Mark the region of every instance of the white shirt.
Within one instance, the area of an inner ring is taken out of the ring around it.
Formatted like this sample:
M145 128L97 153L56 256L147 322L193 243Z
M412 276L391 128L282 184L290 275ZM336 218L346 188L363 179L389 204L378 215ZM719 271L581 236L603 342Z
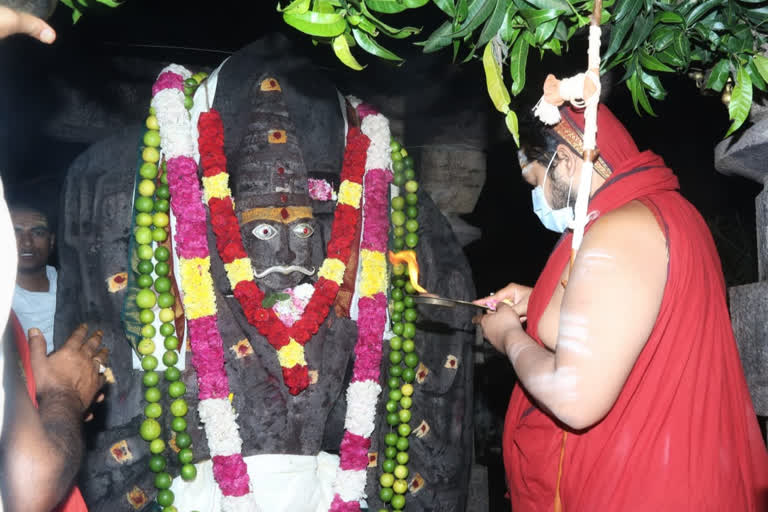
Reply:
M56 308L57 270L51 266L46 266L46 273L49 283L49 289L45 292L30 291L16 285L12 305L14 311L18 317L25 334L34 327L42 331L46 341L47 353L53 352L54 318Z

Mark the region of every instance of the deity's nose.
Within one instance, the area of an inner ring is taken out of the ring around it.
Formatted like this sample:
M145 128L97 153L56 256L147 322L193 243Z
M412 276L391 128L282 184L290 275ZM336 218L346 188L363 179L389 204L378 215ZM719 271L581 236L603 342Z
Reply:
M285 225L285 228L280 230L281 243L280 248L276 254L280 264L289 265L294 263L296 255L291 249L290 244L290 230Z

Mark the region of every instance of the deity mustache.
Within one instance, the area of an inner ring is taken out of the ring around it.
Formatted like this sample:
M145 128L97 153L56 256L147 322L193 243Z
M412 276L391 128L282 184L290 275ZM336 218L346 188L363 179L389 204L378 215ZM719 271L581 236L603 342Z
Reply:
M302 266L296 265L284 266L279 265L275 266L269 267L261 272L257 272L254 268L254 277L258 279L266 276L273 273L279 273L285 275L287 275L294 272L298 272L308 276L314 275L315 271L315 267L308 269Z

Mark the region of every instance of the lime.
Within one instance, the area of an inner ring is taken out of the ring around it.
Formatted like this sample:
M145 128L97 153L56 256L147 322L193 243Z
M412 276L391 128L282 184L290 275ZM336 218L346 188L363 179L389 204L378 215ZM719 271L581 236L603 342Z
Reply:
M149 466L151 471L156 473L160 472L164 470L166 466L166 460L164 456L158 455L152 455L149 461Z
M150 245L139 245L136 250L137 256L140 260L145 261L149 264L149 271L141 273L147 273L147 274L151 272L151 261L153 253L152 249Z
M418 216L418 207L414 205L413 205L406 207L406 216L410 219L411 219L415 220ZM411 231L416 231L414 230L408 230Z
M397 453L397 449L393 446L387 446L385 450L385 457L389 459L391 459L395 458Z
M403 396L405 397L402 397L399 403L400 403L400 407L403 409L410 409L412 405L412 398L408 396Z
M400 263L398 264L397 264L392 267L392 271L394 275L399 276L404 275L407 269L406 265Z
M392 153L398 152L398 155L401 148L401 144L398 141L393 138L391 138L390 143L390 149Z
M195 466L191 464L184 464L181 469L180 473L183 480L188 481L194 480L196 476L197 472Z
M148 227L143 226L137 228L134 233L135 240L140 244L150 244L152 240L152 230Z
M171 287L171 280L167 277L158 277L155 281L154 286L155 290L159 293L165 293L170 291Z
M184 105L187 110L189 110L194 106L194 102L192 97L190 96L186 96L184 100Z
M187 423L185 419L181 417L174 417L171 423L171 428L176 432L181 432L185 431L187 427Z
M397 413L395 412L391 412L393 413L388 413L386 419L387 423L392 426L395 426L399 424L399 417Z
M168 263L164 262L159 262L154 266L155 273L159 276L167 276L170 269ZM161 315L161 321L172 321L170 320L163 320L163 318ZM162 316L162 311L161 314Z
M402 156L399 151L397 151L391 153L391 158L393 162L401 161L402 160Z
M156 111L155 108L150 106L149 110L149 114L152 115L156 115Z
M169 222L169 217L167 213L158 212L153 215L153 224L158 227L164 227L168 226Z
M170 397L174 398L178 398L182 396L186 393L186 388L185 384L181 381L175 381L170 383L168 389L168 393Z
M171 403L170 410L173 415L178 417L186 415L188 411L188 405L184 399L178 398Z
M138 272L142 274L151 274L153 268L151 261L148 261L148 259L143 259L137 263L137 268ZM147 247L150 251L151 254L151 248ZM151 255L150 258L151 260Z
M403 396L401 390L391 390L389 393L389 398L390 400L399 401L402 397Z
M415 352L412 352L405 355L405 364L410 368L414 368L418 365L419 361L418 356ZM404 380L408 381L405 377L405 371L407 370L404 370L404 374L403 376Z
M405 164L402 159L400 160L393 161L392 170L396 173L402 173L405 169Z
M144 133L143 142L146 146L155 147L159 147L161 142L159 131L151 129Z
M404 224L406 220L406 216L404 212L402 211L393 211L391 215L392 223L392 224L396 226L400 226Z
M409 353L413 352L415 349L415 344L413 340L411 339L406 339L408 340L404 340L403 344L402 349L404 352Z
M393 510L402 510L405 506L405 496L403 495L407 490L407 484L403 481L401 485L394 484L398 487L393 486L393 491L397 493L392 498L391 503Z
M146 356L150 354L155 351L155 342L150 338L142 338L137 348L139 349L139 354Z
M415 326L413 323L407 322L403 324L403 337L407 338L408 339L412 339L415 335Z
M179 462L183 464L187 464L191 463L194 457L193 451L189 448L181 449L178 454L178 458Z
M392 500L394 496L394 492L391 487L384 487L383 484L381 490L380 488L379 497L383 503L387 503ZM393 482L395 477L392 477Z
M146 127L150 130L158 130L159 126L158 121L155 115L151 115L149 116L148 116L145 122Z
M160 246L155 249L155 257L158 261L163 262L167 261L169 259L170 255L170 251L165 247Z
M198 81L193 78L188 78L184 80L184 85L189 87L193 87L197 85L198 83Z
M136 223L138 226L149 227L152 223L152 217L150 214L143 212L136 214Z
M152 230L152 239L157 242L163 242L167 239L168 235L165 229L159 228Z
M407 152L403 155L404 157L403 161L407 168L413 168L414 164L414 161L412 157L408 156L407 157ZM401 154L402 152L404 150L401 150Z
M415 292L415 290L413 286L410 281L405 281L404 285L404 289L406 293L410 294L414 294Z
M398 408L398 403L392 400L388 400L385 405L385 410L389 413L397 412ZM392 379L391 377L390 380Z
M139 318L141 323L144 324L148 324L152 323L155 317L155 316L154 312L150 309L144 309L140 311L140 313Z
M408 233L405 237L405 241L406 245L410 248L414 248L418 245L419 239L418 235L415 233Z
M154 207L156 211L163 212L168 212L170 208L170 204L168 200L166 199L158 199L155 201L155 205Z
M418 182L415 182L417 181L410 179L412 180L408 180L405 184L405 190L409 193L416 193L419 187Z
M385 444L389 446L395 446L397 442L398 438L397 434L393 432L390 432L385 435Z
M413 395L414 389L412 384L408 383L405 383L401 388L402 394L407 397Z
M150 403L154 403L159 401L162 397L162 393L160 389L156 387L149 387L145 392L145 400Z
M403 324L401 323L396 323L392 326L392 330L394 334L398 335L402 335L403 331Z
M405 225L405 229L409 232L413 232L411 233L417 232L418 228L419 228L419 224L417 220L413 218L409 218L406 222Z
M418 203L418 198L417 194L413 193L407 193L405 196L405 200L407 205L417 205Z
M403 357L403 353L401 351L397 350L392 350L389 354L389 359L392 364L398 364L402 361Z
M403 288L406 282L407 281L403 278L398 278L394 280L394 283L395 287L399 288Z
M171 506L164 507L162 510L162 512L179 512L176 506L171 505Z
M395 301L399 301L403 300L404 296L404 295L401 289L393 289L391 293L391 299Z
M144 289L148 288L153 285L153 280L150 274L140 274L137 279L137 284L140 288ZM146 309L142 311L152 311ZM145 261L147 260L142 260ZM147 322L142 322L145 323Z
M165 337L169 336L173 334L175 329L174 325L171 323L163 323L160 327L159 331L161 335Z
M166 171L165 173L165 166L163 166L163 174L161 174L160 179L161 183L165 185L169 184L168 183L168 176Z
M384 472L380 477L380 482L381 486L386 488L392 486L394 482L394 476L390 473L392 472Z
M404 239L402 238L395 238L393 241L393 248L398 251L403 249L405 246Z
M400 385L400 379L396 377L389 377L388 382L388 387L392 389L397 389Z
M156 333L156 330L154 326L150 324L147 324L142 327L141 331L141 335L145 338L150 338L150 339L154 337Z
M396 186L400 187L404 185L405 181L406 181L404 172L395 172L393 176L393 178L392 183Z
M155 487L158 489L166 489L170 488L172 480L171 476L166 472L159 472L155 478Z
M405 201L404 197L400 196L394 196L391 201L391 205L392 209L397 210L402 210L405 206Z
M182 449L191 447L192 442L191 437L188 433L184 432L179 432L176 436L176 440L175 440L177 447Z
M139 194L144 197L150 197L154 195L155 191L155 185L153 181L148 179L144 179L139 183L138 190Z
M166 292L160 294L157 299L158 305L162 308L168 308L172 306L175 302L175 297L170 293Z
M148 213L152 211L154 207L154 201L149 197L140 196L136 198L134 205L135 209L140 212Z
M388 459L383 461L382 466L382 471L385 473L393 473L394 470L396 466L395 460Z
M177 349L179 345L179 341L177 337L172 335L170 335L165 338L164 343L164 347L168 350L175 350Z
M159 423L154 419L149 418L144 420L141 425L139 432L142 438L146 441L151 441L157 439L161 432L161 427Z
M411 419L411 412L406 409L402 409L398 412L401 423L408 423ZM403 397L406 398L408 397Z
M412 308L409 308L404 311L404 318L406 322L413 322L418 318L418 314L416 310Z
M409 168L404 171L404 176L407 181L414 180L416 177L416 173L414 169L413 168Z
M145 147L142 153L142 158L145 162L149 162L154 163L158 162L160 157L159 151L154 147Z
M155 454L159 454L163 452L165 449L165 441L161 439L157 438L153 440L152 440L150 444L150 449L151 453Z
M393 310L396 312L403 312L405 308L404 302L399 300L394 302L393 306Z
M165 370L164 377L167 381L172 382L176 381L180 379L180 371L178 368L174 367L170 367Z
M173 350L167 350L163 355L162 359L165 366L168 367L175 366L178 361L178 353Z
M394 365L389 368L389 375L395 376L398 377L401 375L403 370L401 366L397 365Z
M172 505L175 497L174 493L170 489L165 489L158 492L156 499L158 504L165 507L168 507Z
M142 358L141 363L142 367L145 371L149 371L154 370L157 366L158 362L155 356L151 355L147 355Z
M400 451L407 451L409 447L409 442L407 438L405 437L398 437L395 447Z
M408 474L409 474L408 469L405 465L397 465L394 469L393 474L394 472L394 476L398 479L403 479L407 478Z
M145 416L149 418L159 418L162 414L162 406L158 403L150 403L145 406L144 411Z
M408 436L411 432L411 428L410 427L407 423L400 423L397 428L398 433L404 438Z
M147 371L143 376L143 382L144 386L149 387L153 387L157 385L159 381L159 373L152 371Z
M401 350L403 341L401 337L399 336L395 336L390 339L390 348L393 350Z
M170 198L170 193L169 188L167 184L163 184L158 187L157 186L156 194L158 198L162 199L166 199L166 200Z
M400 322L402 319L402 313L392 311L392 309L390 306L390 311L391 321L394 322Z
M415 302L412 296L407 294L404 298L404 303L407 309L408 308L412 308L415 306Z
M392 231L393 237L401 237L405 236L406 232L406 230L404 226L396 226L398 227L394 227Z
M407 464L409 460L409 456L407 452L398 452L396 456L396 460L398 464L402 465L406 465Z

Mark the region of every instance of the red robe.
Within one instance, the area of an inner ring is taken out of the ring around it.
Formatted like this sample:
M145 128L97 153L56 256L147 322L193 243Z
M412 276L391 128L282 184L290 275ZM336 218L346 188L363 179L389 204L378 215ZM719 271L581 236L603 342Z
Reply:
M660 310L653 329L612 409L602 421L582 432L569 431L564 443L563 426L534 405L519 385L513 391L505 421L503 454L513 512L552 512L560 470L559 498L564 512L605 511L729 511L747 512L768 510L768 456L751 401L730 322L720 261L708 228L694 207L677 192L677 179L658 156L650 152L638 153L633 142L616 155L617 140L598 142L603 156L618 161L610 180L591 198L589 210L599 215L638 199L654 212L667 240L669 252L668 276ZM569 260L572 235L570 231L560 240L536 284L529 301L527 333L541 344L536 328Z
M34 406L37 407L35 378L32 371L30 354L28 342L22 327L16 315L12 312L11 315L11 323L13 330L13 336L23 370L26 382L28 394ZM65 498L52 512L89 512L78 487L74 486Z

